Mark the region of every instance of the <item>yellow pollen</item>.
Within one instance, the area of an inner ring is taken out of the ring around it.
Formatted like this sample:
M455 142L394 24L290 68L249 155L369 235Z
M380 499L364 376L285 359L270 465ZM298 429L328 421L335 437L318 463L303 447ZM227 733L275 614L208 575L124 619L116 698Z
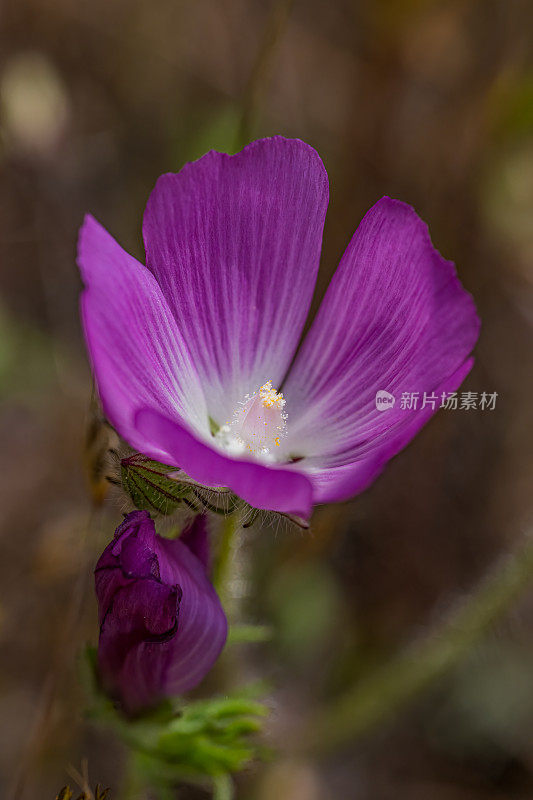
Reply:
M282 393L278 393L273 389L271 380L269 380L259 389L259 393L262 405L266 408L277 407L275 408L282 409L285 405L285 400Z
M286 433L286 425L287 415L285 411L286 401L281 392L277 392L273 387L272 381L268 380L257 390L245 396L236 408L231 419L217 431L216 436L223 448L238 456L241 452L249 452L260 459L269 462L276 460L273 451L278 447L278 454L282 449L282 441Z

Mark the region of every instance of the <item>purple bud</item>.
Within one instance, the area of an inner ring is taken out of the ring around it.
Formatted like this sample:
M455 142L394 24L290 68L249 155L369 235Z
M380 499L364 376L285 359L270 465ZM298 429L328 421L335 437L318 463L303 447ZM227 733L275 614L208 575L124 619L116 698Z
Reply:
M153 522L147 511L136 511L127 515L99 560L95 570L95 581L99 610L100 632L98 655L98 664L101 678L106 689L119 698L126 712L133 713L153 705L165 697L184 693L195 687L213 666L225 644L227 633L227 620L217 595L206 575L205 566L186 541L165 539L156 534ZM193 540L204 541L205 521L201 519L192 525L201 526Z

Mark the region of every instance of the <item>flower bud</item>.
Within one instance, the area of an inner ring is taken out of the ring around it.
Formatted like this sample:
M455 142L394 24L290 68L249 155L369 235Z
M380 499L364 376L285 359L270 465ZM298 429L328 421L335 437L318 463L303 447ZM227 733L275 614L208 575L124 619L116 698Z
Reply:
M100 632L98 655L98 668L104 688L118 699L127 713L134 713L156 704L165 697L182 694L195 687L213 666L225 644L227 633L227 621L218 597L207 577L205 568L206 540L205 519L198 517L184 540L167 540L156 534L154 524L147 511L136 511L127 515L99 560L95 570L95 581L99 610Z

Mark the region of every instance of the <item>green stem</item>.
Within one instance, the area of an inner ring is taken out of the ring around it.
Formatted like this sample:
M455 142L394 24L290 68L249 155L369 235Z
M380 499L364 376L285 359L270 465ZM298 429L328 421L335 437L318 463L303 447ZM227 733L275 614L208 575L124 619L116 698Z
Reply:
M219 540L219 548L213 572L213 583L220 597L224 599L228 597L228 583L230 576L235 547L236 547L235 536L238 525L237 514L228 514L223 520Z
M526 540L515 552L501 559L473 592L459 603L452 613L426 637L414 643L386 664L358 683L307 721L306 730L310 732L304 744L307 749L324 752L364 734L382 721L461 660L523 592L533 577L533 540Z
M213 800L233 800L234 796L234 786L233 781L230 775L225 774L213 778Z

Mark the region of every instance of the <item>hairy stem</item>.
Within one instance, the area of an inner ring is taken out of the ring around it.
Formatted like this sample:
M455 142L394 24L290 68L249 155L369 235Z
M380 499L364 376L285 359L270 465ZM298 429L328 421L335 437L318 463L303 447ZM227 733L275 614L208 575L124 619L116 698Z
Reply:
M367 678L363 679L307 721L304 747L314 751L325 752L348 740L352 740L362 735L387 718L436 679L459 662L519 597L533 578L533 540L527 539L510 555L503 557L475 589L456 606L452 613L424 638L417 641Z
M231 577L233 557L236 546L236 533L238 526L237 515L234 513L224 517L220 532L218 552L213 571L213 583L224 605L229 596L228 583Z

